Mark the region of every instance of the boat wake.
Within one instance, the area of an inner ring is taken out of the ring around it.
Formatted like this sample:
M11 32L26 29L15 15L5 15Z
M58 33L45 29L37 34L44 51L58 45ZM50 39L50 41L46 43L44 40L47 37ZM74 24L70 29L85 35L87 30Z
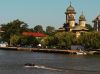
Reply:
M37 65L31 64L33 65L26 65L23 67L28 68L32 68L43 69L55 71L69 71L67 70L74 71L78 71L91 72L100 72L100 71L90 70L84 70L72 69L68 69L58 68L54 68L41 65Z
M50 70L58 71L62 71L64 70L53 68L40 65L29 66L27 65L23 67L28 68L37 68Z

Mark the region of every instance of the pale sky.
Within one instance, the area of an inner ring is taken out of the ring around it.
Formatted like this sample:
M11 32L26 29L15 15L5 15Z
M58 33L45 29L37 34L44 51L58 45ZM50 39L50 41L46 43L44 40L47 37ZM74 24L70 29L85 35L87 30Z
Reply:
M100 15L100 0L5 0L0 0L0 24L7 23L14 20L19 19L27 23L31 28L37 25L41 25L45 28L47 26L52 26L56 28L62 27L63 25L61 24L65 23L65 14L64 14L66 10L70 3L70 1L72 2L72 5L75 9L77 13L76 16L76 20L78 23L78 19L82 12L82 10L87 20L87 24L88 23L92 25L92 20L98 15Z

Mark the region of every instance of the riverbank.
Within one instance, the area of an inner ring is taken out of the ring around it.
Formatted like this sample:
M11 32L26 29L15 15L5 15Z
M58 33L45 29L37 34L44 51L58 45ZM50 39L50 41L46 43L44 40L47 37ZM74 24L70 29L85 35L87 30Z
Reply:
M66 54L75 53L75 50L74 52L70 52L66 50L58 49L48 49L36 48L31 48L19 47L0 47L1 50L8 50L21 51L27 51L36 52L40 52L53 53L65 53Z
M84 51L80 52L80 50L71 50L57 49L49 49L35 48L27 48L23 47L25 48L21 47L0 47L1 50L8 50L21 51L28 51L35 52L39 52L52 53L57 53L70 54L76 54L80 55L93 54L100 54L100 51Z

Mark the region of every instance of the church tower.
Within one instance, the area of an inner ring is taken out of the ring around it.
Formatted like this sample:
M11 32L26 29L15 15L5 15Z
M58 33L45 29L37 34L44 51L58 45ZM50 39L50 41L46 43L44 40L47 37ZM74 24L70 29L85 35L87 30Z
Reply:
M92 21L94 24L94 30L98 32L100 32L100 15L99 15Z
M67 8L65 13L66 17L66 24L68 25L69 29L70 32L71 30L71 28L75 26L75 15L76 13L74 8L72 6L70 1L70 4L68 8Z
M86 27L86 20L84 14L83 16L83 11L79 18L79 25L82 27Z

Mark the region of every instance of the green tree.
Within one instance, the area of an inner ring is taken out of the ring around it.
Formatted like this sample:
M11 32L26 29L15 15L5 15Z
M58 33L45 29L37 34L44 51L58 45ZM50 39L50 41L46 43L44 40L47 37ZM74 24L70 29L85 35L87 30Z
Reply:
M53 35L55 32L55 28L50 26L47 26L46 29L46 33L49 35Z
M100 40L99 42L100 38L100 33L94 32L88 32L86 33L85 33L79 37L80 38L76 41L80 42L78 43L85 46L86 48L87 49L92 48L90 49L95 49L100 48Z
M10 40L11 36L15 35L20 36L22 33L23 32L28 30L28 25L22 21L21 21L17 19L18 20L15 20L11 22L6 24L2 24L1 27L2 25L1 29L5 32L3 34L2 32L1 38L2 36L3 40L9 43L10 43Z
M22 46L28 45L29 46L30 45L34 47L38 46L37 45L38 43L39 45L39 43L38 39L32 36L22 36L20 40L21 47Z
M56 35L46 37L44 40L44 42L45 42L47 46L52 47L61 48L65 49L65 48L68 49L66 48L70 48L71 44L72 45L74 37L75 37L73 33L67 32L59 32L55 34Z
M42 32L43 34L44 31L42 26L41 25L37 25L34 27L34 31L37 32Z
M75 37L73 33L69 32L61 32L54 35L56 36L54 37L58 38L58 44L59 48L70 48L71 44L72 45L74 37Z
M10 45L16 46L17 44L18 46L18 42L20 38L21 37L17 35L13 35L12 37L11 35L10 41Z
M94 31L93 27L89 24L86 24L87 29L90 31Z

